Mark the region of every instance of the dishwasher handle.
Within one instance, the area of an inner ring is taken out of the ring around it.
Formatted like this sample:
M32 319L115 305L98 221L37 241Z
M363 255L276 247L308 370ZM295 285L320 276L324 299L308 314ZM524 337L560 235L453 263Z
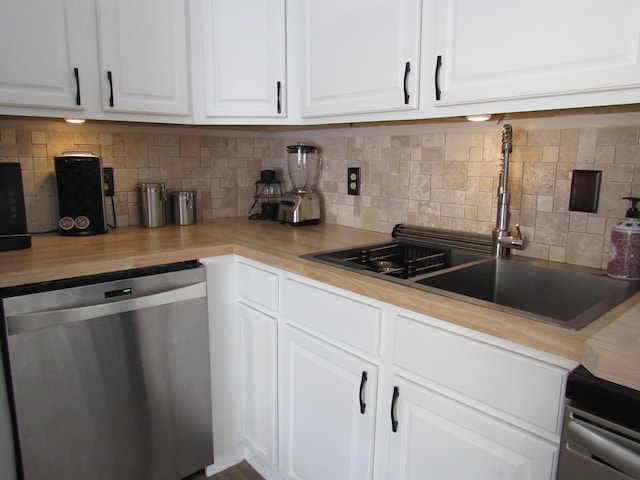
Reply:
M640 478L640 453L627 448L614 440L606 437L595 431L591 425L587 423L584 424L572 418L566 426L570 445L572 443L586 450L591 457L596 457L607 463L607 464L632 478Z
M200 282L191 285L140 297L119 301L92 305L19 314L7 316L7 332L9 336L88 320L125 312L138 310L193 299L201 298L206 296L206 282Z

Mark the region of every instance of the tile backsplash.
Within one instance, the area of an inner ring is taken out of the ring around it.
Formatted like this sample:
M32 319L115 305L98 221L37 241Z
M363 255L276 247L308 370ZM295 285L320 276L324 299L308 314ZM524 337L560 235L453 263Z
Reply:
M144 181L165 182L169 190L195 190L199 220L248 215L261 168L274 168L287 189L288 185L285 146L302 141L319 146L324 163L319 189L323 198L323 218L330 223L389 233L397 222L489 234L495 225L500 158L501 126L494 124L436 124L304 130L298 132L236 131L210 128L98 123L73 126L54 120L0 118L0 162L21 162L29 229L33 232L50 231L56 228L57 206L53 158L66 151L89 151L102 157L103 166L114 168L117 226L138 225L139 219L136 183ZM514 138L509 175L511 202L511 226L519 223L529 245L518 255L601 268L606 268L611 228L622 218L628 205L623 196L640 196L640 115L634 114L587 116L513 121ZM602 170L602 182L597 213L568 211L572 170ZM347 167L361 167L361 196L347 196ZM113 222L108 199L108 220Z

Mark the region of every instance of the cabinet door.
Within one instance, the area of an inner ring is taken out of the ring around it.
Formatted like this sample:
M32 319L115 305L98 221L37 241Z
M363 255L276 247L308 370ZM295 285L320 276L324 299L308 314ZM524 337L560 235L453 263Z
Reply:
M0 33L0 104L6 105L63 108L81 108L80 75L87 73L82 70L81 48L83 43L80 33L80 0L1 0Z
M340 0L302 0L301 38L302 48L302 117L310 117L414 109L418 107L419 66L421 29L421 0L351 0L347 2Z
M240 305L240 323L242 375L242 415L243 437L251 450L272 468L277 470L277 447L278 443L277 426L277 320L244 305Z
M391 419L398 421L393 432L390 420L389 469L387 478L399 480L421 480L427 478L443 480L466 480L489 479L514 480L541 480L554 478L556 450L555 445L479 412L433 391L396 377L395 382Z
M285 46L285 0L203 0L200 16L202 21L205 105L205 117L286 117Z
M283 404L285 431L284 472L289 479L304 480L325 480L330 479L353 480L371 479L373 463L374 429L376 410L377 368L361 359L293 329L289 328L286 333L285 353L287 362L283 384L286 392Z
M186 36L186 5L184 0L96 0L102 85L103 107L105 111L181 115L188 115L190 111L188 89L188 56Z
M505 0L439 0L439 13L438 54L441 61L440 71L436 73L441 91L440 100L436 100L437 105L448 105L543 96L549 97L545 109L554 108L554 102L564 102L569 94L626 89L640 86L640 2L633 0L613 0L606 2L598 0L544 0L536 2L512 2ZM564 95L553 100L554 95Z

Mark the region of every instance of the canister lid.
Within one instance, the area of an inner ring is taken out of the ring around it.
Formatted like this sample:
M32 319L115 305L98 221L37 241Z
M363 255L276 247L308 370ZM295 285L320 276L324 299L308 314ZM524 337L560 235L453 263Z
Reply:
M191 197L195 195L195 192L193 191L172 191L168 194L170 194L170 196L181 197Z
M144 182L142 183L137 183L136 188L140 190L157 189L166 189L166 185L163 183Z

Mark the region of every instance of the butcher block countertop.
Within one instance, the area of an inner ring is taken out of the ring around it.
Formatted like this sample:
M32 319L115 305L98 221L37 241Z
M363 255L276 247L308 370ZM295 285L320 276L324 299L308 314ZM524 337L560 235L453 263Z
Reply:
M82 237L65 237L55 234L33 235L31 249L0 252L0 288L201 258L233 253L385 302L438 318L468 328L582 363L596 376L640 390L640 293L629 299L579 331L573 331L523 318L510 314L299 258L303 254L390 240L390 235L327 224L293 227L273 222L252 221L244 218L210 220L187 226L169 226L152 229L121 227L102 235Z

